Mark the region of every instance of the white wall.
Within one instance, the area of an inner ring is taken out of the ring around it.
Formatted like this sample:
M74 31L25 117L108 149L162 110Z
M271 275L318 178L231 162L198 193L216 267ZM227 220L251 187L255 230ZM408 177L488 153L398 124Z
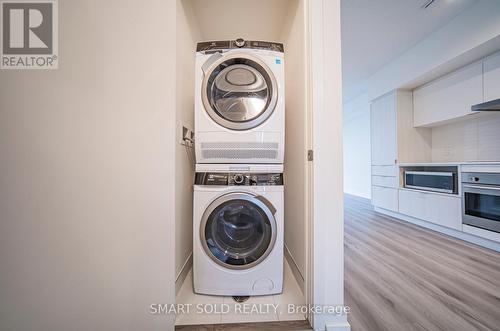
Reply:
M305 275L305 233L307 216L305 207L306 201L306 164L307 160L306 135L306 109L307 105L306 82L304 9L304 1L294 1L290 3L288 23L283 36L285 51L286 100L285 105L286 112L285 145L285 227L285 244L302 277L299 281L303 288L303 279Z
M289 8L295 4L290 5L291 0L209 0L186 0L191 2L204 40L224 40L240 38L251 40L280 41L282 29L286 19Z
M432 128L432 162L490 161L500 161L500 113L496 112L490 113L482 113L475 116L471 116L456 122Z
M182 125L194 131L194 76L196 43L200 40L199 29L192 10L190 1L176 0L177 6L176 49L177 60L176 65L176 122L175 167L175 244L175 264L177 287L182 283L185 272L181 274L184 265L187 270L191 267L189 261L192 251L192 240L193 236L192 227L194 168L195 161L193 149L182 145Z
M314 151L314 160L312 164L313 196L313 222L311 231L313 235L312 248L309 252L313 255L311 259L313 268L312 273L314 284L312 303L319 306L344 304L344 236L343 225L344 221L342 180L343 176L342 153L342 94L341 61L340 4L340 0L310 0L309 5L310 43L309 47L312 90L311 96L312 114L312 147ZM346 315L316 314L313 320L315 330L350 330Z
M371 142L370 135L371 131L370 126L370 106L368 94L364 93L353 99L343 104L344 121L343 119L344 171L344 192L349 194L371 199Z
M174 179L174 156L175 61L170 42L175 39L175 1L150 0L146 3L128 0L82 0L78 1L59 1L59 70L0 71L0 330L169 330L173 322L171 317L149 315L148 310L151 303L174 302Z
M479 59L499 48L500 44L498 36L500 35L500 0L480 0L441 28L392 61L369 78L368 87L370 98L372 100L392 90L402 87L414 87L453 70L461 66ZM489 47L497 47L490 50Z

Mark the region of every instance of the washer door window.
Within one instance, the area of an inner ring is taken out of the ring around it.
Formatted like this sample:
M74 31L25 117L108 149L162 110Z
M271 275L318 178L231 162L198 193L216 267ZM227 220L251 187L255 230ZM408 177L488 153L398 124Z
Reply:
M221 197L214 201L204 213L200 230L202 244L208 256L219 265L232 269L247 269L256 265L266 258L272 250L276 239L276 223L270 207L262 200L252 195L244 193L233 193Z
M233 54L222 56L218 54L213 55L215 61L206 69L202 87L202 98L204 106L211 118L220 125L233 130L247 130L256 127L265 121L273 112L277 102L278 94L276 81L272 73L265 63L259 59L243 54Z

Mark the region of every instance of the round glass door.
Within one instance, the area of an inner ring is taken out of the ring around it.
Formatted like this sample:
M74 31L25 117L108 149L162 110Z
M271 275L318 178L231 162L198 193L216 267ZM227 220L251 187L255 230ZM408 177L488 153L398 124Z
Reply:
M269 255L276 239L276 226L273 214L264 202L249 194L243 193L234 193L221 197L212 203L203 216L200 232L202 244L208 256L218 264L231 269L248 269L258 264Z
M246 130L256 127L265 121L273 112L277 102L277 87L275 79L266 64L259 59L251 57L245 54L230 54L220 58L211 65L207 71L202 86L202 98L206 110L213 120L224 127L235 130Z

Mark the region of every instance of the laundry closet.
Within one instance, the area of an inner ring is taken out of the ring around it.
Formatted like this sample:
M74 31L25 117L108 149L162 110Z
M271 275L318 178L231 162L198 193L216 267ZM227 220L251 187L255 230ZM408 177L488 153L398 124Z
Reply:
M307 311L287 311L288 304L302 306L315 301L313 284L314 274L314 230L312 223L314 185L312 158L314 143L312 101L320 88L312 89L310 42L310 0L178 0L176 29L176 113L175 192L175 239L176 304L207 305L203 312L193 308L189 314L178 314L175 325L182 325L303 320L311 318ZM231 212L264 220L256 229L247 229L249 250L230 251L231 242L237 235L245 236L245 231L227 233L235 229L236 224L224 224L224 238L218 238L209 228L217 230L216 218ZM235 312L236 299L249 305L274 305L268 313L239 314ZM251 96L238 103L226 98L235 87ZM209 311L223 305L230 308L229 312ZM260 238L252 237L251 233L259 233Z

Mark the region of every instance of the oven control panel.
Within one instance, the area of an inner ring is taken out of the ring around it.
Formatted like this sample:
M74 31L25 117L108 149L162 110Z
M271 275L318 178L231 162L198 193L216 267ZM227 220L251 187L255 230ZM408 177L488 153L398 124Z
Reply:
M500 185L500 173L472 173L468 172L470 173L462 173L462 182L465 183L475 184L496 185Z
M236 173L230 172L231 173L210 172L197 172L195 178L195 185L208 185L231 186L270 186L283 185L283 173Z

